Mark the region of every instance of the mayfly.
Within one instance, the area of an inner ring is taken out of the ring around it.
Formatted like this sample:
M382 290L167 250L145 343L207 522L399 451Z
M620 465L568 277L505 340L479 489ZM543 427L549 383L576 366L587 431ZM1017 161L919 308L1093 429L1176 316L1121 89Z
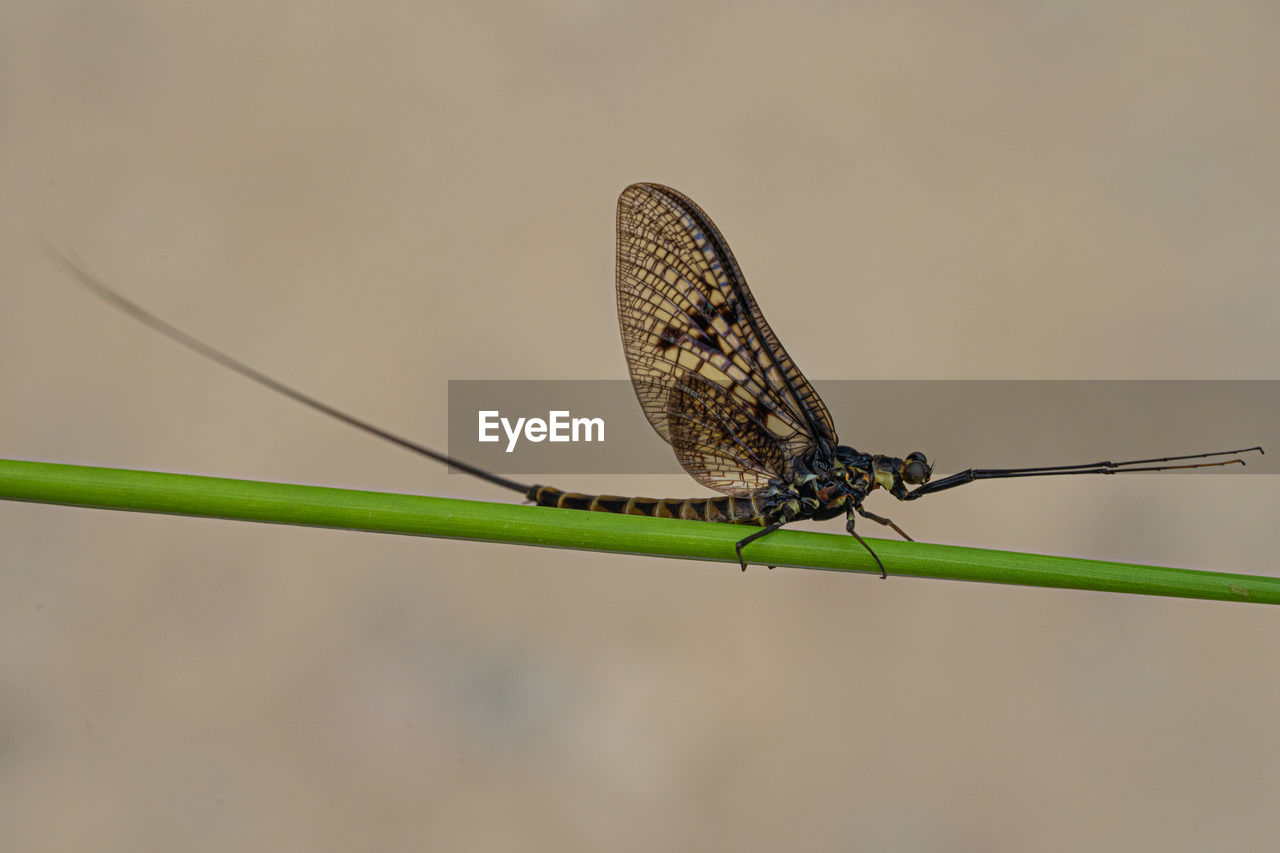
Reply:
M1261 447L1135 460L1041 467L966 470L934 481L926 455L913 451L904 458L864 453L840 443L827 407L789 356L763 316L723 235L700 207L682 193L656 183L638 183L623 190L617 208L616 290L621 335L632 384L646 417L691 477L724 497L661 499L572 493L548 486L522 484L467 464L347 414L275 380L188 335L102 284L71 260L56 256L93 293L173 340L261 384L347 424L521 495L540 506L758 526L736 544L737 559L745 571L744 547L793 521L846 517L846 529L871 554L885 577L884 564L854 528L857 515L891 528L905 539L912 539L896 523L863 507L864 501L877 487L904 501L985 479L1088 474L1110 474L1244 464L1239 458L1193 463L1188 461L1263 451Z

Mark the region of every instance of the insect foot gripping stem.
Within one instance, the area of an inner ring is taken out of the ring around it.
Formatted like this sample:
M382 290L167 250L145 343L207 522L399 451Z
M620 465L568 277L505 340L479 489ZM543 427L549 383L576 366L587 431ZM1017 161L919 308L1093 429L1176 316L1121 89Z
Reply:
M881 579L887 579L887 574L885 568L879 557L864 539L855 531L855 519L853 515L849 515L846 526L848 533L852 535L871 555L880 569L881 573Z
M784 522L775 522L752 533L735 544L735 549L742 571L745 572L748 565L742 554L742 550L746 545L771 533L779 529L783 526ZM777 567L769 564L768 568L772 570Z

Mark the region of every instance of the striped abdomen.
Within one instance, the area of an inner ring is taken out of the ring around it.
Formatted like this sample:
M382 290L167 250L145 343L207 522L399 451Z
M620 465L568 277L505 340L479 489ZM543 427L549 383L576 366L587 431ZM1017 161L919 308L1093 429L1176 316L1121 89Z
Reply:
M761 499L756 495L744 498L726 497L682 499L660 499L569 493L552 487L532 486L526 496L539 506L691 520L764 526L767 522L762 513Z

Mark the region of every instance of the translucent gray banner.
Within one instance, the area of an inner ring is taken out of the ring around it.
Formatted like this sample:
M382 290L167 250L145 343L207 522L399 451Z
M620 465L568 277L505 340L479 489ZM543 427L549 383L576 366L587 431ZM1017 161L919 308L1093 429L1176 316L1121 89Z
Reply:
M1247 464L1207 469L1209 473L1280 473L1280 380L837 380L813 382L831 412L841 442L864 452L903 456L918 449L927 455L939 476L972 467L1026 467L1179 455L1262 445L1270 455L1247 454ZM681 472L671 450L649 426L628 380L538 381L453 380L449 382L449 454L456 458L500 474L549 477L577 474L664 474Z

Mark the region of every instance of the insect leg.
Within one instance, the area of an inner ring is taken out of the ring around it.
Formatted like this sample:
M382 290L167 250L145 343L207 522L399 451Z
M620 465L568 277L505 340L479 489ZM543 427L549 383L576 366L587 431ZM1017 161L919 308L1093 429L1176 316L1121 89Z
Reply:
M855 519L851 514L848 518L846 526L847 532L853 536L871 555L881 570L881 579L887 578L887 574L883 565L879 557L864 539L855 530ZM870 517L870 514L863 513ZM860 508L858 512L863 512Z
M735 544L736 552L743 572L746 572L747 564L742 555L742 550L746 545L771 533L781 528L785 522L779 521L770 524L752 533ZM772 569L776 567L771 565L767 567Z
M889 519L867 511L860 506L855 509L863 517L876 522L890 527L894 530L907 541L916 541L907 534L895 523Z

